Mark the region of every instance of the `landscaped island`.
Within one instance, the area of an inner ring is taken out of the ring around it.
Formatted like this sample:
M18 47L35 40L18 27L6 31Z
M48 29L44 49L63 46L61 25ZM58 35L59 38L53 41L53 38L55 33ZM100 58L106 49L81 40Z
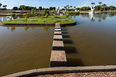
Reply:
M11 23L15 24L16 22L16 24L20 23L18 24L23 23L28 23L26 24L30 23L34 23L45 24L50 24L59 23L64 24L71 23L75 23L76 21L71 18L70 18L66 16L47 16L49 17L41 16L34 16L36 17L23 18L11 20L9 20L1 22L2 23L7 23L11 24L9 23L13 24Z

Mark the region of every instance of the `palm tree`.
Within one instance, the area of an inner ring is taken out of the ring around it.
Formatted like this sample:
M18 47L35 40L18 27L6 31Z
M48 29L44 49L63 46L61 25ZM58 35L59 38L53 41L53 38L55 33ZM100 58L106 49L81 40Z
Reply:
M6 6L8 5L3 5L4 8L8 7Z
M72 9L72 6L69 7Z
M90 3L92 4L92 8L95 4L94 2Z
M68 5L65 6L69 9L71 7Z
M0 3L0 8L2 5L2 3Z
M97 2L101 5L103 3L101 2Z
M74 9L76 9L76 6L74 6Z

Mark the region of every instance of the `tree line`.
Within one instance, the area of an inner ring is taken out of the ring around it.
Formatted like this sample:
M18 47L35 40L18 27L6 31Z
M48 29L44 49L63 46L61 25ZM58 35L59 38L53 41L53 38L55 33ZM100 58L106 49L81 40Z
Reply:
M55 7L44 8L41 6L37 7L39 8L29 6L21 5L19 8L15 6L16 7L11 8L14 10L29 10L33 9L40 10L55 10L57 8Z

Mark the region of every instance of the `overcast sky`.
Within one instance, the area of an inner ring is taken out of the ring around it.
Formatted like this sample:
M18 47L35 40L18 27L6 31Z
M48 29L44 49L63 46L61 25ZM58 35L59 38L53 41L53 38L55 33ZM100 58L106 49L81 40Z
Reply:
M109 7L111 5L116 6L116 0L0 0L0 3L4 4L2 5L7 5L9 9L10 7L10 9L14 6L18 6L22 5L33 6L39 8L37 7L41 6L45 8L52 6L59 7L63 7L67 5L80 7L85 6L91 6L91 2L95 2L97 6L98 4L98 2L102 2L103 4L107 4Z

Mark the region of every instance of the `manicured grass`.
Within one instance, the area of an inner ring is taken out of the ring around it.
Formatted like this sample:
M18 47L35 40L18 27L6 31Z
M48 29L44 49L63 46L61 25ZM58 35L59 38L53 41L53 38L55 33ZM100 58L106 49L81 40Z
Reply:
M47 18L43 16L37 16L33 17L27 18L27 20L26 22L26 18L23 18L12 20L13 21L9 20L1 22L3 23L41 23L39 24L43 23L47 24L48 22L48 24L59 23L63 24L68 23L72 23L77 22L71 18L64 16L48 16L48 18Z

